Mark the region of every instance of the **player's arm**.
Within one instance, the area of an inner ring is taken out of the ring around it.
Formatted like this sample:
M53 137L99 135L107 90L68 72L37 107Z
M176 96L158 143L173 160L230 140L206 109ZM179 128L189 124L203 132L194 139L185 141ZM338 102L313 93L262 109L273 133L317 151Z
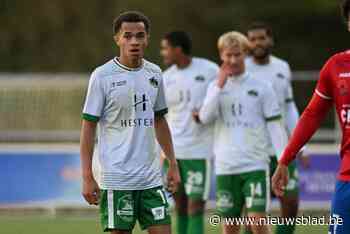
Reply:
M179 174L178 167L174 152L171 135L170 132L167 122L164 116L156 116L155 121L155 131L157 140L161 148L164 153L164 157L168 160L169 164L168 177L167 175L168 183L168 189L172 192L176 192L179 181L180 183L180 178Z
M95 139L95 135L97 123L83 119L82 124L80 140L80 150L81 162L83 182L83 195L86 200L89 204L98 204L98 199L99 189L97 184L93 176L92 167L92 162L94 149Z
M97 123L99 120L99 116L101 115L104 104L104 94L102 85L100 84L100 80L98 76L95 71L91 76L87 93L83 112L82 117L82 124L80 140L80 153L82 173L83 186L82 191L83 196L88 203L97 205L99 200L99 188L97 183L93 176L92 165L92 161L94 149L96 129Z
M178 185L180 181L180 177L177 163L174 152L172 140L169 127L165 115L167 112L167 108L165 99L163 83L161 77L160 81L157 98L154 106L155 116L154 127L157 140L166 158L169 162L169 168L167 176L168 185L168 189L172 192L176 192Z
M295 128L297 123L300 116L296 105L294 101L293 94L292 86L289 78L286 82L286 91L285 110L285 114L286 112L285 119L286 125L288 132L288 136L290 136ZM298 154L299 158L300 159L302 164L305 168L309 167L309 162L308 155L304 154L306 147L307 146L303 146Z
M329 110L332 106L332 87L330 71L329 70L331 66L332 62L330 59L321 71L319 80L314 94L312 98L302 115L298 122L296 127L293 132L288 144L283 153L278 166L272 180L273 190L277 196L282 196L286 185L288 181L288 171L287 167L290 162L294 160L297 154L304 145L309 141L312 136L320 126L322 121L325 117Z
M297 154L300 150L310 139L319 127L322 121L328 112L332 105L332 101L324 98L315 93L312 98L302 115L295 128L287 146L279 162L281 164L287 166L290 162L294 160Z
M292 80L291 76L292 76L291 70L288 64L286 64L286 68L287 78L285 81L285 104L284 106L286 115L285 118L286 123L288 132L288 136L290 136L295 127L300 116L296 105L294 101L294 97L293 92L291 81Z
M291 134L296 126L297 123L299 118L299 113L297 109L296 105L293 99L288 99L287 98L285 108L286 106L286 123L288 131L288 135L292 135Z
M199 111L193 111L192 115L194 119L197 123L207 124L213 121L217 118L219 111L219 98L221 90L223 89L226 83L229 76L232 75L232 70L229 65L223 64L218 72L218 79L213 81L208 87L206 96L203 105L200 109Z
M208 87L207 93L204 101L202 106L199 111L193 111L192 115L194 119L197 123L206 124L207 124L213 121L217 118L219 110L219 97L221 90L218 86L216 81L213 81Z
M266 91L262 95L262 106L263 112L265 119L268 132L274 149L277 156L281 155L282 152L287 143L288 139L287 133L285 128L282 122L281 110L277 100L276 94L271 86L267 85L264 91Z

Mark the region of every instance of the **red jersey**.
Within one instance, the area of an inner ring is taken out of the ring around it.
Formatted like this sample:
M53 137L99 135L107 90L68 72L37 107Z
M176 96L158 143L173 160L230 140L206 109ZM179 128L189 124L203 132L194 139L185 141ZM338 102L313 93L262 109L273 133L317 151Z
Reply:
M341 150L340 153L341 159L341 163L340 170L338 176L339 179L349 181L350 179L350 51L337 54L330 58L321 71L320 76L315 92L323 98L330 99L335 105L336 111L342 132Z
M338 175L338 179L345 181L350 181L350 50L335 55L330 58L321 70L314 96L305 110L302 115L281 158L280 162L285 165L295 158L297 153L303 145L308 141L319 126L323 118L334 103L342 132L341 151L340 150L341 164Z

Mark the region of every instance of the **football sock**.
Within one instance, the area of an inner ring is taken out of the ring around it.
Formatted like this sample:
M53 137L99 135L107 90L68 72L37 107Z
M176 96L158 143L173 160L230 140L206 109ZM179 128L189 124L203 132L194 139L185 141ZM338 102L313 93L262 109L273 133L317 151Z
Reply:
M204 217L203 213L201 214L199 214L189 215L188 222L188 226L187 233L190 234L204 234Z
M177 234L187 234L188 224L188 217L187 215L183 215L177 214Z

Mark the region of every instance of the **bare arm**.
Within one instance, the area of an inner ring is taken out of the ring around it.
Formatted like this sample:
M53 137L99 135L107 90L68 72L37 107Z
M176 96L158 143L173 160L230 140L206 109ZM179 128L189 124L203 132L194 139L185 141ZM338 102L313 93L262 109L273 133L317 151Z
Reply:
M156 116L155 120L155 124L154 126L157 140L161 147L167 160L169 161L168 179L169 189L173 192L175 192L177 188L178 183L180 182L180 178L176 159L174 153L173 145L171 136L167 121L166 120L164 116Z
M92 161L94 149L95 139L95 135L97 123L92 121L82 120L82 126L80 140L80 152L82 172L83 182L83 195L86 200L89 204L98 204L99 189L97 184L93 176L92 167Z
M155 117L155 131L157 140L160 145L165 157L169 160L169 163L176 163L172 141L172 140L168 124L166 120L163 116L159 117Z

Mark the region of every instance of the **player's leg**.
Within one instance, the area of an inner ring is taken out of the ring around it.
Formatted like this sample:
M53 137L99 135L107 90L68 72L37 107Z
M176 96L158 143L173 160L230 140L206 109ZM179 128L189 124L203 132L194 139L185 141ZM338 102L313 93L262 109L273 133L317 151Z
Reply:
M176 233L181 234L187 234L188 226L188 200L186 194L185 195L184 181L186 181L186 173L184 172L183 163L184 160L177 160L180 174L181 181L179 185L178 190L174 196L175 205L176 217ZM169 161L165 160L163 165L165 173L165 175L168 168L168 162Z
M186 180L184 182L184 186L186 195L188 199L188 212L187 210L188 218L188 226L187 233L194 234L204 234L204 213L205 201L208 197L210 184L210 179L211 165L209 160L197 159L199 160L183 160L183 168L185 175Z
M159 185L159 187L143 190L138 191L137 198L135 199L137 202L138 211L137 213L138 221L142 230L147 229L150 234L171 234L171 221L170 214L169 205L167 201L163 187Z
M176 226L177 234L181 234L182 233L186 234L188 229L188 208L187 203L188 205L188 200L186 195L184 192L184 190L182 182L181 182L179 191L174 195L175 204L176 218L177 221Z
M156 225L148 227L148 233L151 234L171 234L171 225Z
M270 157L269 155L270 160L269 165L269 169L270 185L271 186L271 180L274 173L276 169L278 164L277 157L275 155L271 155ZM253 234L251 227L249 225L245 225L245 227L244 234ZM272 191L271 187L270 188L270 198L274 198L276 197Z
M115 230L114 230L109 233L114 234L130 234L133 232L129 231Z
M245 200L245 206L247 210L248 217L253 218L251 219L257 222L250 226L252 233L257 234L265 234L270 233L270 229L266 222L262 222L262 218L266 218L266 214L269 208L270 198L270 186L269 182L270 180L268 171L258 170L260 171L255 171L242 174L244 182L243 188Z
M291 218L297 217L298 212L299 200L298 178L297 167L296 162L292 162L288 167L289 173L289 179L288 184L286 188L284 196L280 198L281 208L281 213L283 218ZM278 225L276 229L276 234L293 234L295 229L295 224L293 225Z
M242 209L244 202L244 195L242 189L242 181L240 175L216 175L216 205L218 214L222 217L223 234L238 234L240 230L240 225L233 223L225 222L224 218L229 218L240 217Z
M136 211L133 191L121 191L105 190L101 190L100 207L101 224L102 224L103 231L110 232L113 234L127 234L131 233L135 225L136 221Z
M350 211L349 213L350 207L350 182L347 182L337 181L336 186L335 192L333 196L332 202L331 213L331 219L329 227L329 234L346 234L350 233Z

